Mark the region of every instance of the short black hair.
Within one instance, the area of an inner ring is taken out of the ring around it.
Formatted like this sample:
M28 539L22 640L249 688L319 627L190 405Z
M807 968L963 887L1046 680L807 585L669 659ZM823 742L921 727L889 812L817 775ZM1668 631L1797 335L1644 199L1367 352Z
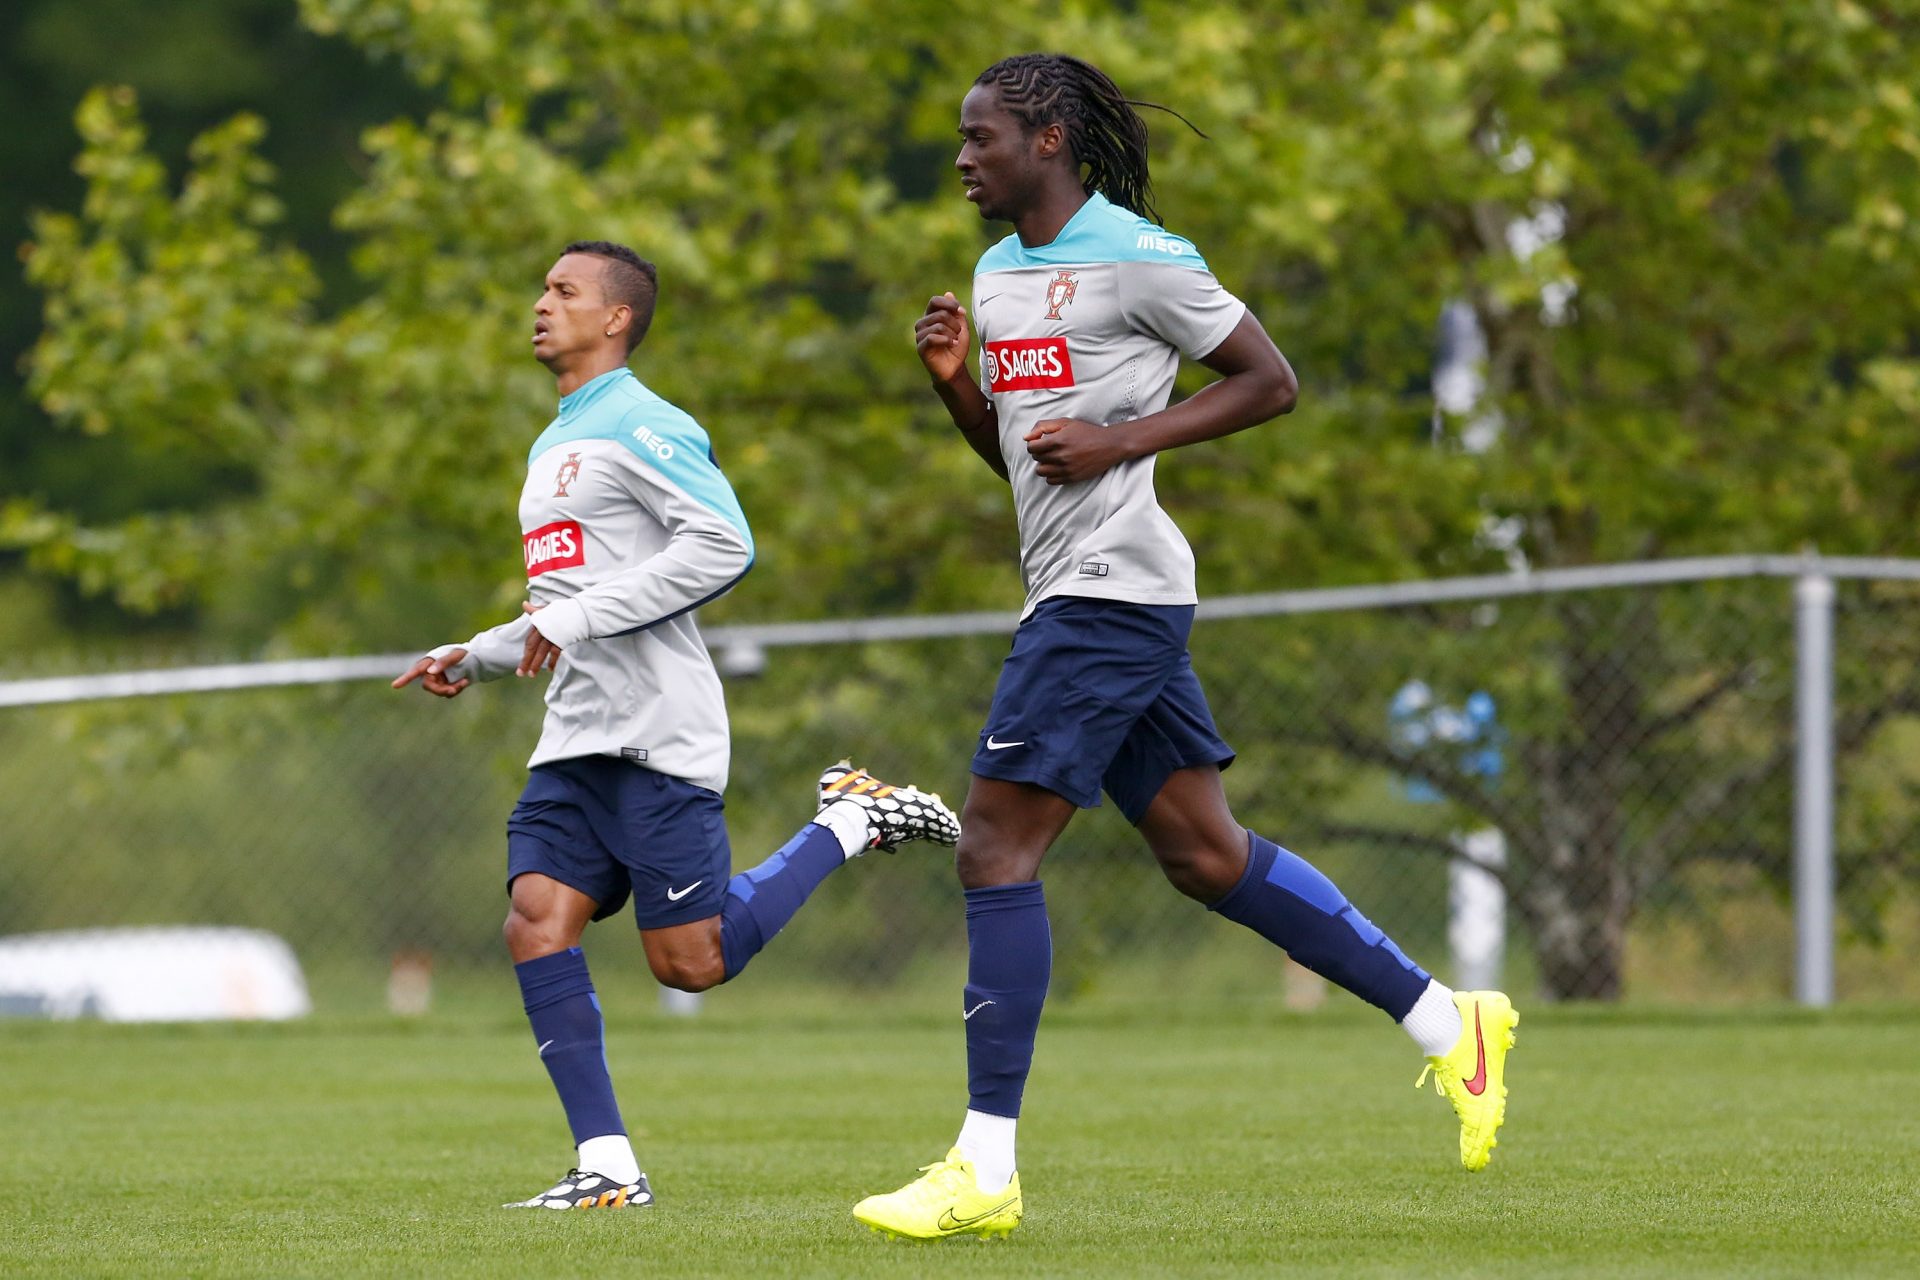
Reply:
M652 322L657 295L657 269L653 263L641 257L628 246L604 240L574 241L565 246L561 255L583 254L601 258L604 262L600 280L604 293L612 303L629 306L633 314L633 321L627 333L627 355L631 354L645 336Z

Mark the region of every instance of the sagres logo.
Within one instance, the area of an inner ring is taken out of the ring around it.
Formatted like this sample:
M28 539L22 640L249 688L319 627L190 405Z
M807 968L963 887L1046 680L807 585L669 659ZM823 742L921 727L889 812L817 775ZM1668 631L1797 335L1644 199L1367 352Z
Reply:
M1045 314L1046 319L1061 319L1061 308L1071 302L1077 292L1076 270L1068 269L1060 269L1047 287L1045 298L1048 308Z
M568 496L568 485L578 478L580 470L579 453L569 453L560 466L556 475L556 489L553 496Z
M528 578L532 578L557 569L584 565L584 539L580 525L573 521L562 521L548 524L528 532L522 538Z
M987 342L985 364L991 390L995 393L1032 389L1073 387L1075 382L1066 339L1061 337Z

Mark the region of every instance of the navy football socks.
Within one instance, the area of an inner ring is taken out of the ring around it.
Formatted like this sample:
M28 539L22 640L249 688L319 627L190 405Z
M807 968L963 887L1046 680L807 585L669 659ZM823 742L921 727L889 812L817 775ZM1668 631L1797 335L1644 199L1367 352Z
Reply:
M963 1003L972 1111L1017 1118L1034 1051L1036 1034L1049 983L1052 955L1050 929L1041 885L1038 881L965 890L970 970Z
M543 1061L562 1102L576 1145L598 1136L626 1133L613 1090L605 1054L604 1022L582 950L575 947L514 965L525 1007Z
M810 823L762 864L731 878L721 912L721 939L726 981L736 976L791 919L821 882L847 859L838 837L829 829Z
M1387 1012L1397 1023L1405 1018L1431 979L1349 901L1329 879L1299 856L1249 831L1249 863L1238 885L1209 909L1249 928L1285 950L1297 962Z

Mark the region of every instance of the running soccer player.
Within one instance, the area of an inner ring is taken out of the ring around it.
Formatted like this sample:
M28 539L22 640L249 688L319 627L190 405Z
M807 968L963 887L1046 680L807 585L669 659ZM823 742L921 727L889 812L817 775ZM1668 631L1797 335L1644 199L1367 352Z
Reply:
M988 67L962 101L957 169L982 218L1012 222L1015 231L986 252L975 269L972 320L982 347L980 381L969 375L970 316L952 293L933 298L915 328L917 350L956 427L1014 494L1027 602L975 753L955 861L965 892L970 961L963 1008L971 1100L953 1150L901 1190L861 1200L853 1214L874 1229L909 1238L1008 1234L1023 1216L1014 1137L1051 966L1049 923L1037 870L1077 808L1096 806L1103 788L1135 826L1175 888L1285 949L1295 960L1382 1009L1413 1037L1460 1122L1459 1156L1468 1170L1484 1168L1504 1114L1504 1063L1518 1017L1500 992L1454 993L1418 967L1308 862L1235 821L1220 780L1234 753L1218 734L1186 648L1196 600L1192 552L1152 488L1155 454L1254 426L1294 407L1296 377L1255 317L1217 282L1194 245L1156 225L1143 122L1106 74L1071 56L1026 53ZM1221 377L1178 406L1167 403L1182 353Z
M721 684L690 612L733 587L753 563L753 541L740 507L695 419L649 390L626 367L654 315L657 269L624 245L593 241L570 243L548 274L534 313L533 351L558 381L559 413L532 446L519 508L530 600L518 619L426 654L393 682L452 699L475 680L553 672L528 782L508 824L506 937L539 1053L562 1102L577 1149L577 1165L551 1187L512 1208L635 1208L654 1199L623 1124L606 1062L603 1018L580 944L586 924L616 913L631 894L648 964L661 984L695 993L736 977L828 875L854 856L921 838L950 846L959 835L955 817L936 795L886 784L843 761L821 774L816 817L760 866L733 876L722 798L729 767L729 731Z

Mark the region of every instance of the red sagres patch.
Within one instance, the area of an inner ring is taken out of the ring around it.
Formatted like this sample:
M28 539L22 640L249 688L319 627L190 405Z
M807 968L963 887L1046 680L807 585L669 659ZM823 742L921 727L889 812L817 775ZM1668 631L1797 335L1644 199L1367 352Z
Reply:
M985 361L989 384L993 393L1033 389L1074 387L1075 383L1067 342L1063 336L991 342L985 344Z
M584 565L584 538L580 525L573 521L561 521L545 525L526 533L522 538L528 578L532 578L554 570Z

